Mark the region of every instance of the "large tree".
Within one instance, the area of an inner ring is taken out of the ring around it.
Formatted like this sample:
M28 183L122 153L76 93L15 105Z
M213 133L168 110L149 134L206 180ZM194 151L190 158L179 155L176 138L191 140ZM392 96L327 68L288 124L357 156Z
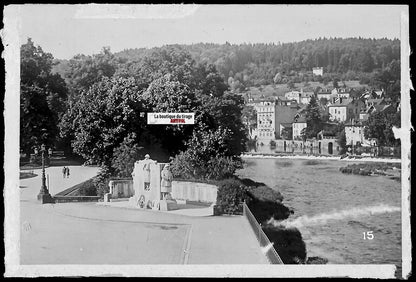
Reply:
M26 154L30 154L34 146L38 146L44 143L49 146L54 146L57 141L58 130L57 125L66 108L67 90L64 80L57 74L52 74L53 58L51 54L44 52L40 46L35 46L33 41L29 38L27 42L21 46L21 58L20 103L20 147Z
M187 85L178 81L170 75L165 75L165 76L157 79L152 82L143 94L142 97L146 105L147 112L164 113L195 113L199 104L195 95L195 90L193 90ZM178 125L148 125L148 129L155 137L159 139L165 149L169 151L173 155L177 153L181 150L185 149L185 142L189 139L192 134L194 125ZM198 116L196 119L199 120Z
M92 85L88 91L81 92L78 99L71 104L60 125L62 136L72 136L73 140L73 148L75 152L89 161L110 166L114 149L117 148L128 134L134 132L138 139L144 130L146 119L144 115L144 109L140 91L135 83L134 79L112 78L103 77L102 80ZM136 139L136 144L140 141Z
M100 53L89 56L80 54L73 57L67 64L64 76L69 85L72 96L77 97L81 91L86 91L95 83L99 81L104 77L112 77L115 72L119 64L123 62L123 60L115 58L111 52L109 47L103 47Z
M305 132L306 138L311 138L316 137L318 133L322 130L323 127L321 113L321 109L314 95L313 97L312 95L311 99L304 112L307 125Z
M379 146L394 146L400 144L400 139L395 139L394 134L392 130L393 126L400 127L401 123L400 115L400 111L394 113L380 112L376 112L370 115L367 121L365 126L364 133L366 138L373 138L377 139Z

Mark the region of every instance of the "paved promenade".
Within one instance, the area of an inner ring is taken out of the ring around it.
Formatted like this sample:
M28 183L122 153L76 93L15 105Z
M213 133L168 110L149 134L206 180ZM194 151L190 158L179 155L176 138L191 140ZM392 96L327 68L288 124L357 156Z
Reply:
M63 166L58 166L54 167L49 167L45 169L45 173L49 178L49 185L47 185L51 195L54 195L60 192L77 184L87 180L93 177L98 173L99 169L98 167L80 166L66 166L70 168L70 174L69 178L63 178L62 170ZM36 202L36 197L39 192L41 185L41 179L42 169L36 169L32 172L38 175L32 178L22 179L20 181L20 192L21 200L24 200L32 202ZM23 170L27 172L29 170Z
M95 203L66 203L41 205L35 201L40 188L40 170L34 170L38 177L20 180L21 198L21 264L213 264L267 264L268 262L245 218L241 216L188 216L176 213L166 213L150 210L146 211L106 206ZM70 166L71 174L70 179L62 178L61 167L52 167L47 169L52 195L90 178L96 174L99 169L92 167Z

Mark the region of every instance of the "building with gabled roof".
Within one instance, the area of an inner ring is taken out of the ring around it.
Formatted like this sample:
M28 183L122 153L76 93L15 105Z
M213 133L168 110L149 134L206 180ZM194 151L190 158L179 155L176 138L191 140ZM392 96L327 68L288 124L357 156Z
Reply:
M375 144L375 140L365 138L364 131L365 126L364 126L362 122L351 120L345 124L345 128L346 144L350 146L374 146Z
M292 126L292 132L293 140L301 140L302 138L302 130L306 128L307 126L306 118L303 116L305 115L297 114L294 119Z
M365 108L365 104L362 100L358 100L348 99L339 98L336 102L328 106L328 110L330 117L328 118L332 121L344 122L353 119L359 119L360 112Z

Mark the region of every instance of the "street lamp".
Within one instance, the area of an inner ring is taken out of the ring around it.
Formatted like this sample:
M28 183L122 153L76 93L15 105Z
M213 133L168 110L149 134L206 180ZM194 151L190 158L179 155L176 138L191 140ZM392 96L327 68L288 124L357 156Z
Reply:
M42 168L42 183L40 191L37 197L38 201L40 201L42 204L47 203L54 203L54 200L50 194L46 185L45 168L45 157L44 155L46 150L46 146L43 144L42 143L41 148ZM52 152L51 148L49 148L49 149L48 152L50 156ZM37 149L35 149L36 154L37 153Z

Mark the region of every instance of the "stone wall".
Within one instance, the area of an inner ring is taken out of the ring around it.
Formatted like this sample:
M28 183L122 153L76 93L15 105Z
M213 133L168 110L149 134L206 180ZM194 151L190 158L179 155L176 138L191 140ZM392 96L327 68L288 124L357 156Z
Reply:
M212 203L216 202L218 188L215 185L203 183L182 181L172 181L172 198L182 200L195 201L199 202Z
M133 180L131 179L118 179L114 180L110 180L109 184L110 188L111 199L124 198L128 198L134 195Z
M214 185L210 184L194 182L182 181L175 181L175 179L172 183L172 192L171 194L173 199L193 201L199 202L210 203L216 203L217 193L218 187ZM134 196L133 180L113 180L109 183L110 189L111 199L124 198L128 198Z
M304 142L299 140L280 140L282 139L275 140L277 146L273 149L275 153L276 152L281 152L297 154L330 155L339 155L341 149L338 144L336 139L331 138L329 139L313 140L308 140Z

